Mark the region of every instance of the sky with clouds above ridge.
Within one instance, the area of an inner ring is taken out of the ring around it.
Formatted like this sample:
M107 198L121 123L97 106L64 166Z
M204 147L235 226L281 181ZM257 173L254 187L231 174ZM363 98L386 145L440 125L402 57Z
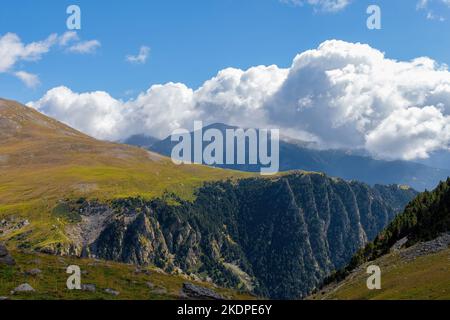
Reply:
M91 135L102 139L119 140L131 134L147 134L162 138L179 126L190 128L194 120L201 119L207 122L222 122L243 126L278 127L291 135L315 141L324 148L364 148L377 157L389 159L411 159L426 158L433 152L448 148L450 141L450 74L445 64L450 64L450 43L446 38L450 29L450 5L447 0L409 1L317 0L256 0L240 1L224 0L128 2L78 1L82 11L82 29L76 33L65 29L66 7L73 2L61 1L56 5L47 0L42 1L38 11L30 0L16 2L5 0L0 13L0 96L30 103L37 109ZM382 30L371 31L366 28L366 7L374 3L380 5L382 12ZM23 2L31 6L18 5Z

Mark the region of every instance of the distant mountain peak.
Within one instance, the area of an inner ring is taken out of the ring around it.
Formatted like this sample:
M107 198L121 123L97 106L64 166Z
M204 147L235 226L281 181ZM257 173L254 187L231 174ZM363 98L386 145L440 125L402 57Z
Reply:
M396 184L407 185L419 191L434 188L440 180L450 176L450 170L433 168L422 164L402 160L390 161L375 159L362 150L342 150L336 149L326 150L320 149L313 143L280 135L280 171L303 170L308 171L323 172L331 176L337 176L349 180L363 181L371 185L378 184ZM170 136L162 140L154 143L148 148L153 151L170 157L176 142L172 142ZM217 167L250 172L260 172L261 165L226 165L213 165ZM228 129L236 129L240 127L221 123L214 123L204 127L203 131L210 129L217 129L223 132Z

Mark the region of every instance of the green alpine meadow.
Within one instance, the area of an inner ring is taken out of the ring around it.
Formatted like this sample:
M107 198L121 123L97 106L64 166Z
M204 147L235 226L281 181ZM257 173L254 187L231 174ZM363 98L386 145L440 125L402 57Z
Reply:
M90 307L106 318L109 311L117 317L130 318L136 313L151 319L292 319L329 312L333 318L342 313L364 319L372 315L383 318L396 308L404 319L412 314L433 319L431 312L448 305L450 295L450 0L373 1L335 0L198 0L106 1L2 0L0 4L0 316L11 306L14 316L94 317Z

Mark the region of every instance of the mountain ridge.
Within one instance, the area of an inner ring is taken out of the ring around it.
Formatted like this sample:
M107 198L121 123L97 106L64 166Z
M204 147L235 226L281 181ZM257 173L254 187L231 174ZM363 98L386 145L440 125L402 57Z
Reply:
M299 170L319 172L323 172L329 175L351 180L362 181L371 185L380 184L404 184L420 191L427 189L432 189L443 179L450 176L450 170L430 167L420 163L397 160L393 161L379 160L363 155L345 150L321 150L313 147L311 143L290 139L281 138L280 143L280 171L284 172L292 170ZM178 142L172 142L170 136L153 144L147 149L170 157L173 148ZM250 172L258 172L262 165L231 165L213 165L217 167ZM212 129L217 129L223 133L228 129L235 129L239 127L218 123L214 123L203 128L203 130Z
M222 286L246 289L262 296L280 299L290 299L304 297L333 270L346 264L354 252L374 237L416 193L412 190L407 191L397 186L377 186L373 189L365 184L327 177L321 174L297 172L274 178L256 178L208 183L199 189L193 202L180 199L174 195L168 194L161 198L148 201L140 198L126 198L107 203L92 202L81 199L63 204L65 208L59 216L76 217L75 221L96 221L107 216L106 224L92 226L96 231L95 237L83 237L80 233L81 242L70 249L71 254L135 264L155 265L165 270L210 276L215 283ZM82 223L73 224L73 234ZM59 253L60 248L55 247L53 253ZM384 193L389 193L392 197L384 197Z

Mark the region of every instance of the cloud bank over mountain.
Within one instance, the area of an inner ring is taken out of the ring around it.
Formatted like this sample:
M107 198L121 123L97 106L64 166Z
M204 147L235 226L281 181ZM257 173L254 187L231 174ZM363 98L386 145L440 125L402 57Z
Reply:
M202 120L206 123L221 122L247 127L279 127L284 134L316 141L321 148L364 148L374 156L386 159L409 159L426 158L431 152L450 148L450 73L446 65L440 65L431 59L423 57L408 61L398 61L386 58L382 52L364 44L332 40L323 43L316 49L297 54L290 68L280 68L276 66L258 66L245 70L230 68L221 71L214 77L195 90L179 82L153 86L133 99L126 101L115 99L105 92L76 93L65 87L58 87L50 90L40 99L29 105L86 133L101 139L120 140L134 134L145 134L163 138L179 127L191 129L194 120Z

